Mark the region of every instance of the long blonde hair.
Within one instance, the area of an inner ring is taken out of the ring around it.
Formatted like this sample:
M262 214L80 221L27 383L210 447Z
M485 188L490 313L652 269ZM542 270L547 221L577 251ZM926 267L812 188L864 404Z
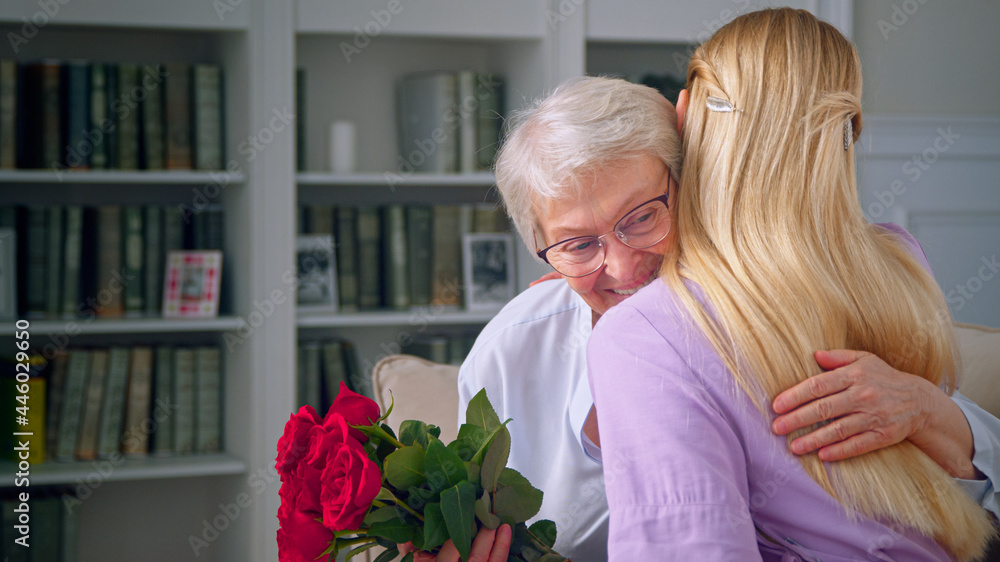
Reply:
M845 348L870 351L901 371L916 374L950 390L954 387L956 368L954 336L945 302L932 277L895 237L866 222L857 200L853 145L862 126L860 61L852 44L833 27L800 10L772 8L738 17L697 49L688 69L689 107L684 124L684 164L677 202L679 242L664 261L664 276L740 384L766 416L769 402L780 392L820 372L812 354L815 350ZM823 464L815 454L799 457L805 471L851 513L902 524L934 538L961 560L980 556L992 529L984 511L963 493L947 473L910 442L906 442L836 464ZM737 112L712 112L705 105L709 96L731 101ZM694 280L704 291L708 306L703 307L682 280Z

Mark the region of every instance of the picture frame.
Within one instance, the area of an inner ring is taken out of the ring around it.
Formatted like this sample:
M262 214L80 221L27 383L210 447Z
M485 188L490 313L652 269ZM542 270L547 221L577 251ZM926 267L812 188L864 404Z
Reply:
M515 296L516 277L514 267L514 237L509 233L478 233L462 235L463 255L463 277L466 309L479 311L500 309Z
M337 282L336 259L333 235L301 235L297 237L296 251L297 283L297 303L301 306L333 313L339 311L339 295Z
M218 315L223 253L217 250L179 251L168 251L165 272L163 306L163 318L214 318Z

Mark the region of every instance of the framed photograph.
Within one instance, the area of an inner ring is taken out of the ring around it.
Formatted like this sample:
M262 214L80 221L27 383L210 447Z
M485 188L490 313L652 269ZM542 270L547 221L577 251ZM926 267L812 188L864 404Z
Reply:
M466 306L467 310L498 310L515 296L514 251L514 237L509 233L463 234L463 268Z
M325 311L334 312L338 311L338 291L333 237L329 235L302 235L297 238L297 250L296 259L298 279L297 301L300 306L323 308Z
M168 251L164 283L163 316L167 318L213 318L218 316L218 308L222 261L222 252L217 250L205 250L201 251Z

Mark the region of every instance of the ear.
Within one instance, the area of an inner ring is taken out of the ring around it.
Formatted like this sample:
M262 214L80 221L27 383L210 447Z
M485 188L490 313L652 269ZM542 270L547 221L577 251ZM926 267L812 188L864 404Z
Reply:
M677 121L677 130L679 135L683 138L683 125L689 99L689 94L688 90L684 89L679 92L679 93L676 105Z

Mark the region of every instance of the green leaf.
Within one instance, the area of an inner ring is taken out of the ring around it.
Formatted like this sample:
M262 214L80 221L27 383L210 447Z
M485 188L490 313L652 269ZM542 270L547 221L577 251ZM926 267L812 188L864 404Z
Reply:
M376 496L374 501L389 501L395 503L398 501L396 497L390 489L382 487Z
M400 562L414 562L414 557L415 557L413 552L409 552L402 558Z
M414 525L405 521L402 518L398 517L390 520L373 523L367 531L368 535L380 537L384 538L399 544L410 542L416 536L417 530Z
M435 493L453 486L462 481L467 480L468 476L464 463L458 455L445 447L437 438L431 438L427 448L424 466L424 473L431 490Z
M372 548L378 546L377 542L373 542L358 547L349 551L346 556L345 561L349 560L358 555Z
M440 504L435 502L427 504L424 509L424 550L431 550L437 548L443 544L449 537Z
M438 501L438 493L432 491L427 488L426 482L424 485L417 487L412 487L408 489L408 497L406 502L408 506L417 511L421 511L426 503L434 501Z
M475 502L475 513L480 522L486 527L490 529L495 529L499 527L501 523L500 519L496 515L492 513L490 497L490 493L485 493Z
M404 420L400 426L399 441L408 446L419 444L422 448L426 449L428 445L428 427L426 423L416 420Z
M386 457L384 463L384 469L387 480L395 488L404 490L414 486L418 486L426 481L425 470L425 451L419 447L412 446L399 449Z
M388 549L375 558L374 562L390 562L397 557L399 553L397 547L392 547L394 548Z
M490 433L477 426L470 424L462 424L455 440L447 446L449 449L454 451L465 461L469 461L472 457L488 439Z
M428 433L436 438L440 438L441 430L441 428L437 426L433 425L428 425Z
M550 548L553 548L557 536L556 525L553 521L544 519L537 521L528 527L528 531L538 540Z
M491 432L500 425L500 420L495 410L487 397L485 389L482 389L471 399L467 407L466 418L466 423L472 424L481 428L487 432Z
M467 481L461 481L456 485L441 492L441 509L449 536L460 555L462 559L468 560L475 528L475 486Z
M511 438L509 431L505 427L501 426L501 430L493 440L483 458L480 483L483 488L491 493L495 493L500 475L506 466L510 452Z
M393 505L378 508L369 512L364 519L364 524L369 525L378 522L382 522L401 516L401 509Z
M490 434L486 440L477 451L470 460L478 464L482 465L485 454L489 446L500 432L503 427L512 420L508 419L501 426L497 426Z
M468 480L477 486L477 491L481 484L481 469L480 465L473 462L465 462L466 470L468 474Z
M540 557L537 562L568 562L568 559L558 554L553 552L549 552Z
M537 514L542 504L543 495L542 491L535 488L519 472L506 467L502 472L498 481L499 486L493 498L493 512L505 523L512 525L526 521Z

